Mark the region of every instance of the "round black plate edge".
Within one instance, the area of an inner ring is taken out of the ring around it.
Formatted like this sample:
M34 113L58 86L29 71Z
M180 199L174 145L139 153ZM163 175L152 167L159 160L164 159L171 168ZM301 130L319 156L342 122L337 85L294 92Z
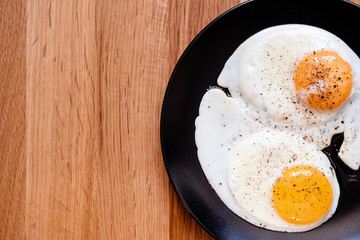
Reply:
M164 126L164 113L165 103L168 96L169 90L170 87L178 68L182 61L184 57L192 46L196 41L208 28L225 15L230 12L237 8L255 1L260 1L258 0L249 0L239 4L227 10L218 16L204 27L192 40L186 48L178 60L170 77L167 86L163 99L162 108L160 118L160 139L162 152L163 160L165 167L167 173L171 184L176 193L185 209L198 224L211 236L216 240L216 236L205 226L204 226L191 210L187 204L180 196L178 188L174 182L168 170L168 166L166 160L165 145L163 136Z

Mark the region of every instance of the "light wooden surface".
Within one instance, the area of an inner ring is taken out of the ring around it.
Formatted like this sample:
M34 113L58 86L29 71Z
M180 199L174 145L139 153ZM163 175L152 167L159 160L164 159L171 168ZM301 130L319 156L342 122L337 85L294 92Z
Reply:
M107 1L97 0L78 1L74 0L2 0L0 4L0 115L0 239L212 239L196 223L184 209L171 186L163 164L159 135L160 112L163 98L170 74L182 52L195 35L219 14L241 2L233 0L111 0Z

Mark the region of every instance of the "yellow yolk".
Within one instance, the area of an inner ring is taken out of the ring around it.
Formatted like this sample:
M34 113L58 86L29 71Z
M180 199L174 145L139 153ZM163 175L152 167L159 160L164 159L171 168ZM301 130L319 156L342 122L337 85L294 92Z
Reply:
M304 165L300 165L285 170L282 177L277 180L273 189L273 201L275 209L282 218L291 223L298 224L307 224L316 222L323 218L329 209L332 201L332 189L329 181L322 172L313 167Z
M350 65L346 62L336 53L328 51L317 51L319 52L314 52L304 58L300 63L296 70L294 79L295 87L298 92L301 99L313 108L321 110L330 110L338 107L345 102L351 91L352 85L352 77Z

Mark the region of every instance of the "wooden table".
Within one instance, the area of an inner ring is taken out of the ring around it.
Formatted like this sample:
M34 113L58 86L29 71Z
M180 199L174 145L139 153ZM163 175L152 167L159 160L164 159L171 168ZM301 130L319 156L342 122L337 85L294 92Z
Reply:
M2 0L0 4L0 73L1 77L0 88L0 239L160 239L212 239L196 223L184 209L170 185L161 154L159 126L162 101L171 72L184 49L196 34L219 14L241 2L233 0L103 0L78 1L74 0Z

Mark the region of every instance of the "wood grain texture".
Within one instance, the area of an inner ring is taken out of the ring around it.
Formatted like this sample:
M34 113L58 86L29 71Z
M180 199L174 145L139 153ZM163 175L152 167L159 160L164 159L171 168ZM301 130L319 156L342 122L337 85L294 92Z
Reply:
M167 235L168 229L169 195L168 182L161 159L161 152L159 146L159 117L161 104L157 103L162 97L166 82L167 75L170 67L167 61L167 7L167 1L99 1L96 14L99 18L97 22L99 51L101 94L102 133L103 139L99 178L99 224L104 227L100 232L100 239L116 239L122 236L132 236L138 239L160 239Z
M26 34L26 8L25 1L18 0L14 1L0 1L0 37L1 41L0 48L0 74L1 78L0 85L0 188L0 239L23 239L25 236L25 172L25 135L26 123L25 118L26 100L25 96L26 92L25 88L26 78L26 48L25 44Z
M199 31L220 14L243 1L237 0L111 0L107 1L97 0L80 1L74 0L16 0L0 2L0 73L2 77L0 83L0 192L0 239L180 239L212 239L191 217L181 204L170 183L162 160L159 131L161 106L167 83L174 66L186 47Z
M99 88L95 31L95 1L35 1L28 1L27 44L27 75L26 94L27 137L26 202L26 232L28 237L32 239L90 239L96 237L97 215L95 184L95 166L100 158L100 105L99 101L100 93Z

